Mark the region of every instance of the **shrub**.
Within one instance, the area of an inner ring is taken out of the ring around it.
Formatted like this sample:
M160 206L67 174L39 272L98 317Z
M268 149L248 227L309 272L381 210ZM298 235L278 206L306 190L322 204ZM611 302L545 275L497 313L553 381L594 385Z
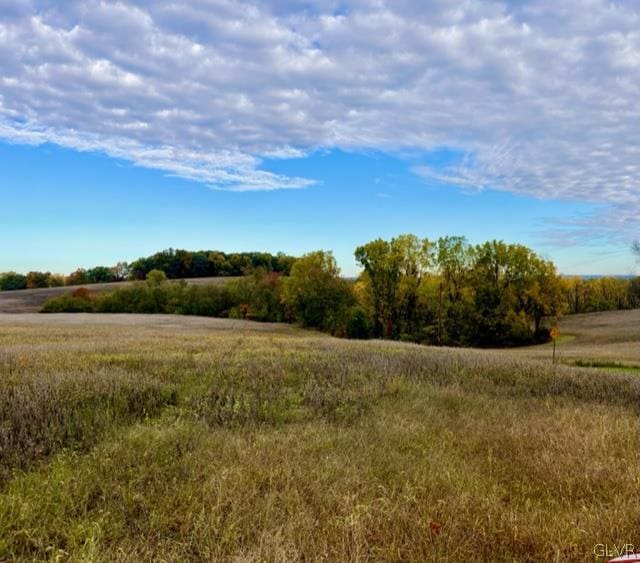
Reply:
M367 339L371 337L371 325L366 311L361 306L352 306L348 312L346 326L346 337L353 339Z
M84 297L78 297L71 294L65 294L60 296L52 298L46 301L41 311L44 313L54 313L69 312L73 313L80 312L95 312L94 303L92 300Z
M71 296L77 298L84 299L89 301L93 300L95 293L85 287L81 287L76 289L71 292Z

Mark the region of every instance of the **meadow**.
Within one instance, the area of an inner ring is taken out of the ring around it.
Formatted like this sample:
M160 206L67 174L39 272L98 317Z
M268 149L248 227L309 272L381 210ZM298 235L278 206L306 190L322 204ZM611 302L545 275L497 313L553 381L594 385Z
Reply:
M594 545L640 544L639 432L640 382L636 374L549 362L548 345L507 352L429 347L396 342L342 340L281 324L178 316L174 315L0 315L0 560L178 560L247 559L574 561L594 560ZM610 345L632 346L634 317L621 321L624 312L603 317L583 316L560 328L569 337L558 347L562 361L601 358L594 334L605 331Z
M580 364L592 367L618 365L640 368L640 308L626 311L611 311L586 314L568 315L560 321L560 334L557 345L557 357L559 362L568 365ZM547 359L551 358L551 342L540 346L523 347L518 350L520 355L528 358Z

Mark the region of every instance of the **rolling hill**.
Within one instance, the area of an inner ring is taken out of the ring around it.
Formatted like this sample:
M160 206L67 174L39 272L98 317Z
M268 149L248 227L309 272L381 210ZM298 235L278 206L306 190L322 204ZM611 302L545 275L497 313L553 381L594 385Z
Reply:
M636 375L550 364L546 347L500 351L436 348L396 342L342 340L280 324L165 315L72 315L0 314L0 543L0 559L124 560L301 559L360 560L548 560L583 561L592 558L594 544L640 544L638 529L640 494L638 489L640 380ZM572 336L559 346L569 353L605 354L611 345L632 346L638 312L567 318L561 329Z

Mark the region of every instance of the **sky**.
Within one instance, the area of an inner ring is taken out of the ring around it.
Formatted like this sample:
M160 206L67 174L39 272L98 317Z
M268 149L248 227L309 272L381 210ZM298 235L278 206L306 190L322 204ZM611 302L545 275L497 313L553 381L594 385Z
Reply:
M640 234L640 5L634 0L497 1L393 0L300 1L160 0L101 1L2 0L0 8L0 270L61 272L133 259L166 248L284 251L295 255L317 249L332 250L346 275L357 273L352 250L368 240L411 232L422 237L465 235L473 244L496 238L528 245L568 274L629 274L639 271L629 246Z

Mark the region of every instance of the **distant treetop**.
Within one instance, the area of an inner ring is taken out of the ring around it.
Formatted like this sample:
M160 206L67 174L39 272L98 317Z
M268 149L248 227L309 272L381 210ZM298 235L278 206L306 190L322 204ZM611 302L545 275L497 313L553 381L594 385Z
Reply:
M185 250L175 250L170 248L146 257L142 257L129 264L125 262L119 262L113 266L97 266L89 269L79 268L67 276L63 276L46 272L30 272L26 275L13 272L0 273L0 290L9 290L26 289L118 282L128 280L144 280L152 270L161 270L169 279L232 276L242 276L249 271L259 268L265 271L288 275L296 258L282 253L272 254L264 252L250 252L228 253L212 250L191 251Z
M295 258L281 253L275 255L264 252L253 252L225 253L220 251L206 250L197 251L175 250L170 248L148 257L140 258L129 265L128 270L128 279L143 280L151 270L163 270L168 279L228 276L243 276L249 269L262 268L267 271L288 275Z

